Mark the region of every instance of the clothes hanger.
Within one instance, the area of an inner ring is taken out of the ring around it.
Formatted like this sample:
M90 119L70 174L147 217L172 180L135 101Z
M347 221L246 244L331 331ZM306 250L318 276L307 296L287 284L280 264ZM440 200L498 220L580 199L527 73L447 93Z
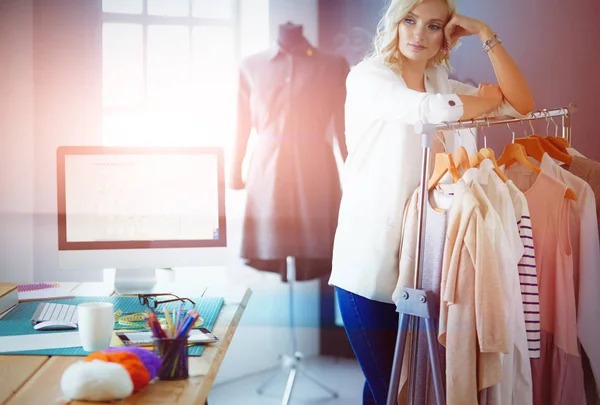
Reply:
M504 173L500 169L496 159L495 154L492 148L483 148L479 151L483 157L492 161L494 167L493 170L504 183L505 183L509 180L508 179Z
M504 165L506 168L510 167L513 163L519 162L532 171L536 174L539 174L541 170L530 162L525 148L522 144L516 143L511 143L506 145L500 157L498 158L497 163L500 166Z
M566 148L571 146L564 146L564 142L568 143L564 138L560 137L557 138L553 137L546 137L545 139L550 143L555 146L558 150L562 152L570 155Z
M532 157L540 163L545 152L539 139L531 137L527 137L525 138L518 138L514 139L514 142L522 145L525 149L527 155Z
M469 155L469 160L471 167L475 168L479 167L479 164L485 159L481 153L479 152L475 152L475 153L470 156Z
M566 148L570 148L571 146L568 141L567 139L560 137L552 137L553 142L554 141L556 141L557 144L566 149Z
M500 169L496 159L495 154L492 148L487 148L487 138L485 134L482 129L484 136L484 147L480 149L479 153L482 158L482 160L487 158L491 160L494 166L494 171L505 184L508 180L508 179L504 173ZM489 121L486 117L486 123L489 128Z
M487 137L484 132L482 127L481 131L483 134L483 148L480 149L479 152L484 159L488 158L491 156L494 163L495 165L496 163L496 158L494 154L494 150L492 148L488 148L487 145ZM486 118L485 121L488 127L490 126L490 122L488 118Z
M558 127L552 118L547 115L546 137L543 137L536 134L530 121L529 123L532 130L532 134L527 137L537 139L540 143L545 152L552 158L568 165L570 165L572 160L572 156L565 152L563 152L559 149L551 142L549 140L550 137L548 133L548 129L550 121L554 124L555 132L554 138L558 138Z
M447 152L446 143L441 139L437 133L435 134L442 143L444 147L445 152L441 153L436 153L435 157L434 166L433 172L430 178L428 186L428 191L432 191L439 183L446 173L450 172L452 176L454 183L458 182L460 179L460 175L457 169L451 154Z
M515 138L515 134L511 127L507 124L512 134L512 139L513 143L517 143L523 145L525 148L527 155L532 157L540 163L545 152L544 148L543 148L539 139L530 137L520 138ZM533 132L535 132L531 123L531 121L529 121L530 126Z
M456 150L454 154L454 160L457 169L459 173L463 173L471 167L467 150L462 144L462 137L457 128L453 128L455 135L457 135L459 139L460 145Z
M549 137L545 138L535 134L529 136L532 138L538 139L541 145L544 150L548 155L554 159L559 161L567 165L571 165L572 157L570 154L563 152L554 144L548 139Z
M518 162L536 174L540 174L541 170L529 161L525 146L519 143L511 143L506 145L502 154L497 162L499 166L503 165L507 168L514 163ZM572 189L568 188L565 193L565 197L576 202L577 198L575 193ZM508 123L507 125L511 131L513 137L513 141L516 141L514 132Z
M546 115L546 123L547 121L546 130L546 138L552 139L552 143L560 147L559 149L565 153L567 153L566 148L570 147L569 142L564 138L558 136L558 126L552 117L550 117L548 112L544 110L544 114ZM555 133L553 138L548 135L548 130L550 121L551 120L555 128Z
M446 173L450 172L455 183L460 180L460 175L456 167L453 159L451 154L447 152L442 153L437 153L435 157L434 168L433 173L429 181L428 191L432 191L439 183Z
M476 152L469 157L470 165L472 167L478 167L481 162L485 159L483 155L479 152L476 151ZM483 129L483 127L481 127L481 131L483 135L484 143L484 148L488 147L487 146L487 137ZM471 135L472 134L473 134L474 138L476 138L475 134L472 132L472 128L470 128ZM486 122L489 128L489 121L486 117ZM474 124L474 119L472 121Z
M521 163L532 171L536 174L539 174L541 170L530 162L528 158L528 154L526 149L524 145L515 141L519 140L515 138L515 133L508 123L507 126L511 132L512 136L512 142L506 145L500 157L498 158L497 163L500 166L505 165L506 168L517 162ZM525 138L518 138L521 139L527 139ZM538 143L539 146L539 140Z

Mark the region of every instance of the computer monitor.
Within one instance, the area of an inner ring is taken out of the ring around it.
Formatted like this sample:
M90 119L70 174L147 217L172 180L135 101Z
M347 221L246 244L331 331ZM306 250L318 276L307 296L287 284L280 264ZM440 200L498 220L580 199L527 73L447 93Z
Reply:
M120 293L149 293L166 292L166 286L156 285L156 269L180 267L223 266L227 261L226 238L224 160L222 148L212 147L167 148L141 147L63 146L57 150L58 248L60 268L72 270L115 269L115 290Z

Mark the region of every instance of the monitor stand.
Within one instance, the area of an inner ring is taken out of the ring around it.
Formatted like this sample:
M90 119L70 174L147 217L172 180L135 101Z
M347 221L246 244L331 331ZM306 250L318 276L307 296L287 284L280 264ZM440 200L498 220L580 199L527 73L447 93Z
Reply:
M115 274L114 285L115 293L119 295L156 294L168 294L172 292L168 281L162 280L159 281L157 275L157 269L149 268L144 268L142 269L116 269Z

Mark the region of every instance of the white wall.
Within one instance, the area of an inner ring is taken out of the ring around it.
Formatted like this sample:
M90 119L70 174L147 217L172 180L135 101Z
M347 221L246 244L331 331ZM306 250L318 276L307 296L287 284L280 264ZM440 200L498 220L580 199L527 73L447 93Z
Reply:
M0 281L29 281L33 279L33 225L34 179L34 134L33 55L32 0L2 0L0 4L0 69L0 155Z
M56 153L58 147L64 145L98 145L101 141L102 82L101 23L101 1L62 0L58 1L35 1L33 10L35 107L35 126L34 159L35 163L34 184L35 195L33 208L34 216L34 281L99 281L103 278L101 269L94 272L70 271L61 270L58 263Z

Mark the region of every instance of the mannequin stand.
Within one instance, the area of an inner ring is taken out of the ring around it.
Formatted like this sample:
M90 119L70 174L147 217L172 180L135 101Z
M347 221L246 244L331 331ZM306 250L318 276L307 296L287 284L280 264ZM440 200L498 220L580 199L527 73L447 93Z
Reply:
M337 392L323 384L300 367L302 367L301 361L304 357L302 353L297 350L297 341L295 333L294 322L293 288L296 278L295 258L289 255L286 259L286 270L289 288L290 327L292 342L292 349L293 355L279 355L282 367L274 372L257 390L258 394L262 395L265 389L278 375L281 370L290 368L282 401L282 405L288 405L290 400L298 372L299 373L331 395L333 398L337 398L339 394Z

